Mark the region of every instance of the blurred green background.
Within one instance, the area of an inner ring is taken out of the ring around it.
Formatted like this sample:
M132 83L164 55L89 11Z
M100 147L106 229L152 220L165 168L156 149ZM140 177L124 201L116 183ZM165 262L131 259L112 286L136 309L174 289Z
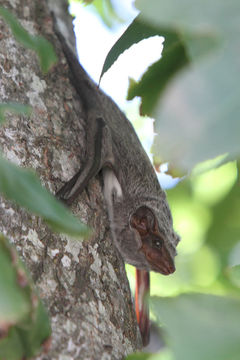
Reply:
M170 169L173 174L185 175L176 186L166 191L173 216L175 230L181 235L181 241L177 247L176 272L168 277L151 272L151 296L150 300L151 318L159 325L161 341L163 345L159 354L143 353L130 355L127 359L176 360L240 360L240 215L239 164L236 160L239 156L239 60L239 38L236 31L240 20L240 6L237 0L227 3L222 0L207 2L149 0L149 1L136 0L135 5L141 12L109 52L107 56L108 66L113 65L103 78L102 85L108 76L111 82L109 93L127 113L148 153L153 142L153 133L157 133L153 150L156 166L165 159L170 162ZM131 66L136 68L151 50L159 49L159 43L153 44L141 52L132 53L122 68L118 64L122 63L131 46L143 38L147 38L151 34L166 34L162 56L165 67L161 65L161 60L153 59L154 65L149 67L140 80L133 76ZM110 15L108 10L103 17L104 5L108 4L120 16L112 17L111 30L116 33L117 18L130 25L131 21L124 11L120 11L128 1L119 2L112 0L94 1L89 10L97 13L103 24ZM127 70L128 76L135 79L131 82L135 97L134 102L123 105L114 94L115 88L119 91ZM150 110L147 114L155 118L155 127L149 119L139 117L135 106L140 104L138 96L141 96L141 104L151 104L154 96L160 100L156 106L157 111ZM135 268L126 265L128 275L133 294L135 285ZM175 182L164 176L162 184L167 187L172 186ZM89 46L88 39L86 48L79 43L80 54L87 53ZM93 41L101 41L100 28L95 33ZM84 15L76 19L76 25L84 21ZM185 71L177 71L182 59ZM114 78L114 68L116 73L121 74L121 79ZM183 59L174 49L182 49ZM98 58L103 45L95 51ZM166 89L164 79L168 80ZM153 132L149 132L152 126Z
M238 167L236 162L230 162L218 168L198 175L188 177L179 182L177 186L168 190L167 194L174 220L174 227L181 237L177 250L176 265L177 270L173 275L165 277L156 273L151 273L151 295L166 296L171 296L190 291L203 292L217 294L224 294L228 292L239 293L240 282L238 266L240 262L240 206L239 197L240 193L238 175ZM134 287L134 268L127 265L128 272L132 287Z
M151 272L151 295L150 302L151 316L161 329L161 337L165 345L159 354L132 354L128 359L174 360L240 360L240 214L239 161L226 162L226 158L220 156L216 163L224 158L225 164L204 172L200 171L209 167L209 162L198 164L199 159L210 159L218 155L229 153L232 160L239 157L239 81L236 77L240 75L239 66L239 38L236 32L240 21L240 6L237 0L232 0L231 4L218 0L200 4L197 12L194 4L188 0L180 2L173 0L168 2L151 0L146 3L141 0L136 0L138 5L146 19L158 20L158 12L163 18L159 31L168 26L169 34L174 32L174 39L179 37L186 52L195 48L199 50L185 62L186 70L174 83L170 70L168 80L171 85L171 90L180 89L177 95L183 95L182 91L188 89L178 103L179 108L173 109L172 102L168 103L167 112L162 114L162 103L159 104L156 120L163 147L165 142L170 145L169 158L176 167L177 173L187 173L175 186L166 191L173 216L175 230L179 233L181 240L177 248L176 273L167 277ZM33 303L29 300L33 291L31 281L22 289L19 285L18 293L26 292L29 305L20 322L16 320L12 339L2 339L0 346L0 359L18 359L23 356L31 357L39 348L44 340L49 336L50 328L46 313L39 300L39 311L33 320L31 316ZM124 24L125 18L116 5L117 1L97 0L88 8L113 31L116 24ZM153 128L151 120L138 116L135 103L128 105L127 115L134 123L137 131L148 152L153 139L153 132L149 135L148 127ZM1 9L1 14L12 27L26 46L38 52L45 40L30 36L9 13ZM37 195L39 191L32 176L6 163L6 170L2 172L2 179L12 169L11 178L16 180L30 177ZM17 276L18 267L12 265L11 252L6 239L2 238L2 246L7 249L5 260L14 276ZM15 104L1 104L3 113L8 108L15 112L25 113L27 109ZM118 55L138 39L138 34L131 30L133 37L130 42L127 34ZM129 280L134 294L135 278L135 269L126 264ZM55 218L59 210L58 230L63 231L61 227L64 214L53 205L51 215ZM158 85L164 77L153 77L152 69L150 88L159 92ZM48 220L45 203L41 212L19 200L20 205L28 207L32 211L41 215ZM216 37L217 46L206 58L203 44L212 50L211 43L212 37ZM110 91L120 90L120 82L111 77ZM13 358L9 355L13 348L10 344L17 339L22 352L14 350ZM93 32L97 45L98 30L93 31L89 21L90 31L84 31L84 37ZM131 56L134 68L140 62L141 56ZM175 57L175 53L165 53L166 64ZM141 98L151 102L151 92L147 91ZM11 199L18 200L13 190L8 188ZM82 234L86 229L76 224L78 234ZM137 12L128 17L128 25ZM177 123L171 122L169 115L173 115ZM192 137L191 129L201 137ZM90 40L86 39L87 47L94 50L94 46L89 47ZM71 217L67 231L73 227ZM203 91L196 95L192 88ZM180 151L187 140L185 152ZM47 52L43 51L43 60L47 58ZM6 285L6 280L3 276L2 287ZM91 56L95 65L97 56ZM54 55L49 64L57 60ZM185 169L181 162L186 158ZM199 58L199 54L203 56L203 64ZM192 68L199 71L191 74ZM197 35L202 42L196 42ZM122 72L117 70L118 75L122 76ZM162 127L164 118L166 127ZM184 111L179 116L178 110ZM71 3L79 4L79 0ZM179 128L183 134L181 139ZM169 185L174 184L168 179ZM174 152L177 148L176 159ZM200 117L199 110L203 111ZM32 205L35 201L30 199Z

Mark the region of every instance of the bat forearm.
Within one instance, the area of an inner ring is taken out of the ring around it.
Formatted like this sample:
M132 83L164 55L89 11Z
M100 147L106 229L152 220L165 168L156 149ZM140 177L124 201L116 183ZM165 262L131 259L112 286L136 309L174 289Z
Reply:
M150 292L150 277L148 271L136 269L136 277L135 300L135 305L137 320L142 338L143 346L147 346L149 342L150 336L150 328L149 311L149 307L148 303Z

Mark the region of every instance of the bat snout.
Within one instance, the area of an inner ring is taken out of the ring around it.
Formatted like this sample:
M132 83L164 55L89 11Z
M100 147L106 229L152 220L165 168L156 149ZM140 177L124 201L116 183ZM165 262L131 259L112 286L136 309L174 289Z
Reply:
M143 251L148 262L151 270L158 272L164 275L169 275L175 272L175 267L174 260L170 254L170 253L165 245L163 244L162 248L160 249L159 250L151 247L147 244L143 244L142 251Z
M169 275L175 272L176 269L173 260L172 262L168 262L165 264L161 264L161 270L160 272L164 275Z

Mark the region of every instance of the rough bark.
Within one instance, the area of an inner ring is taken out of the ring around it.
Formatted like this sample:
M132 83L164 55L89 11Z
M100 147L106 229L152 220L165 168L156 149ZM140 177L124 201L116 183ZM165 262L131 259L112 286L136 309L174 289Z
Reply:
M52 326L52 345L48 354L40 355L35 359L121 359L140 346L140 339L127 278L125 272L123 262L113 246L111 237L99 179L95 179L89 184L88 191L84 191L72 207L73 213L94 230L92 237L84 242L51 232L41 220L2 198L0 202L0 231L7 235L16 246L33 277L43 300L50 314ZM18 44L13 37L10 29L0 17L0 102L15 101L31 105L33 109L31 117L8 115L8 121L0 129L1 150L8 159L24 167L34 168L43 184L53 193L79 169L84 160L85 152L85 115L82 109L81 102L69 80L68 68L53 30L49 6L65 10L66 1L1 0L1 5L6 6L19 20L22 25L32 34L41 34L54 44L60 59L59 63L46 75L41 74L36 55Z

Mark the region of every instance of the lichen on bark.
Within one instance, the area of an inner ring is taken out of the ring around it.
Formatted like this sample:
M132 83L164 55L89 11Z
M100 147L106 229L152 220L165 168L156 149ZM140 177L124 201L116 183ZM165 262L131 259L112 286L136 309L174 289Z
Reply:
M39 355L36 359L120 359L132 352L141 345L131 297L122 259L113 246L99 179L95 179L90 182L87 192L82 193L72 207L73 213L93 229L93 235L87 240L82 242L78 239L74 239L51 232L41 219L31 214L2 198L0 202L0 231L8 236L14 244L31 273L51 318L52 328L52 344L48 353ZM0 19L0 102L14 101L31 105L33 109L31 118L9 114L6 122L0 129L0 144L2 153L10 160L19 165L35 169L43 184L53 193L80 168L85 156L85 141L86 117L79 99L69 80L69 70L53 30L50 12L55 6L67 18L66 23L70 23L68 16L65 12L66 1L47 1L37 2L22 0L9 1L5 0L1 4L7 7L27 30L35 34L41 34L53 43L59 57L59 63L45 75L41 73L36 55L32 51L24 49L13 37L7 25Z

